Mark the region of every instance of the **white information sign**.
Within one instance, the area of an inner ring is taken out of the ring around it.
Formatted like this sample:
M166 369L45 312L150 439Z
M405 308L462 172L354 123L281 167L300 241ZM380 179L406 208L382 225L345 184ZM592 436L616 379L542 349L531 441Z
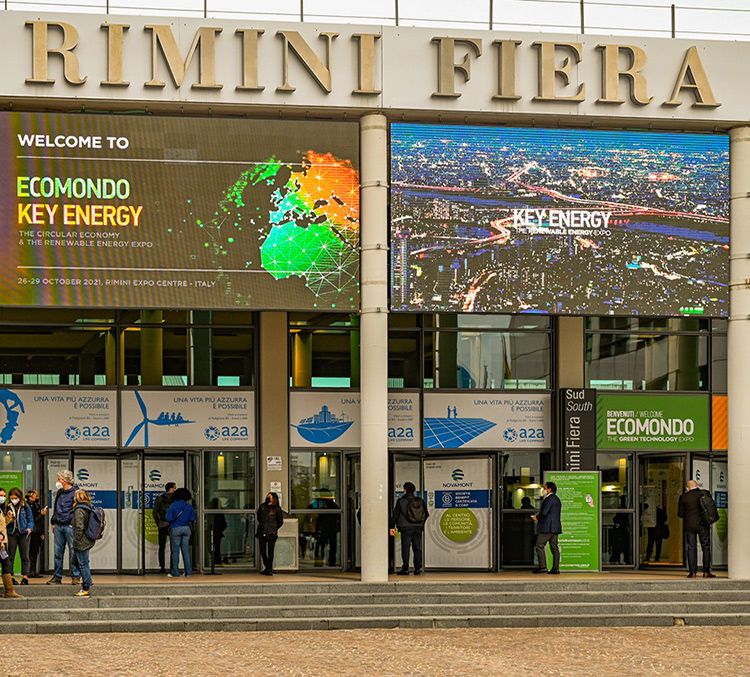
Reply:
M11 445L17 447L59 447L72 448L95 447L116 447L117 418L116 393L110 390L90 389L44 389L4 388L0 389L0 446Z
M424 410L424 449L443 448L447 449L464 448L548 448L552 446L550 418L550 395L529 393L516 395L476 393L430 393L425 395Z
M360 447L360 396L358 392L338 391L340 392L321 391L319 392L293 392L290 396L290 438L292 447L316 447L323 446ZM419 412L419 395L415 393L390 393L388 397L388 445L392 448L420 448Z
M90 555L90 565L92 570L117 570L117 541L118 525L117 502L117 462L116 458L106 459L93 459L81 458L74 461L75 465L73 470L76 485L90 494L93 505L103 508L105 512L106 526L102 539L98 541L92 549Z
M430 515L425 525L425 566L444 568L450 567L488 569L491 565L492 538L491 499L492 478L490 458L449 458L424 461L424 477L428 508Z
M122 392L122 445L129 448L176 447L246 447L255 445L254 391L164 391L130 390Z

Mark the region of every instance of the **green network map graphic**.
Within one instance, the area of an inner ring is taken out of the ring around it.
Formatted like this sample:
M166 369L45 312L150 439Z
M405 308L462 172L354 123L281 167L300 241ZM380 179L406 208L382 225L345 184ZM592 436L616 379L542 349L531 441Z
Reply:
M301 165L280 161L272 157L242 172L237 179L225 192L211 220L205 221L198 219L196 223L205 233L204 248L209 249L219 273L219 280L235 305L254 305L250 295L234 291L230 276L221 271L223 259L228 256L232 247L241 247L246 240L245 231L255 229L260 243L260 267L278 281L298 275L314 296L313 307L355 308L358 301L359 235L359 176L349 160L342 160L330 154L306 151ZM249 258L243 263L248 270L254 267L254 261ZM258 191L258 187L266 187L269 191Z

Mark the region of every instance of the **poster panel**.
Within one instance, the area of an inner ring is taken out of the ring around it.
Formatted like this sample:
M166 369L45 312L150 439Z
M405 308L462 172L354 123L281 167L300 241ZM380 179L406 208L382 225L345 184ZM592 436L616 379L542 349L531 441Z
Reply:
M600 471L548 471L545 475L545 481L553 481L557 486L557 494L562 504L561 520L563 532L558 539L561 553L560 571L595 572L600 570L601 560L601 511L600 500L601 492ZM551 556L547 548L547 567L551 569Z
M117 544L118 524L117 501L117 459L74 459L74 466L73 470L76 485L90 494L93 505L105 509L106 528L103 536L91 550L90 559L91 570L117 570Z
M341 391L317 391L313 392L295 391L290 394L290 441L292 447L322 447L326 446L353 447L360 447L360 396L359 392ZM419 393L388 393L388 447L397 449L420 448L419 401Z
M18 447L38 447L42 446L73 448L98 447L116 447L117 420L116 391L96 389L27 389L2 387L0 391L0 445L12 445Z
M688 450L707 451L709 447L709 401L706 395L690 395L658 394L654 395L600 394L598 398L597 415L597 449L602 450L606 449L623 450Z
M424 481L430 515L425 525L425 567L450 568L488 569L492 566L491 462L489 458L451 458L424 461Z
M122 447L139 448L163 447L168 448L255 446L255 436L254 391L168 391L128 390L122 392Z
M394 311L429 312L538 313L585 315L722 316L728 315L729 249L729 145L727 136L701 134L392 123L391 129L391 306Z
M712 557L712 566L728 566L728 474L727 461L712 461L711 486L711 491L719 513L719 521L712 525L711 553Z
M548 448L552 445L550 419L550 395L530 393L521 395L473 393L426 393L424 397L424 419L423 424L425 449L443 448L447 449L464 448L504 448L515 449Z
M359 303L359 217L358 124L329 121L256 120L4 112L0 114L0 295L5 305L59 307L318 309L357 310Z

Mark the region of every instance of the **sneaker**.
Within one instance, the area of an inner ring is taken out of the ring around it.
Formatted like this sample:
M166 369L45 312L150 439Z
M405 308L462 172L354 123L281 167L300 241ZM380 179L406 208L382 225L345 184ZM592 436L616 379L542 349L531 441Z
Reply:
M49 579L46 583L48 585L61 585L63 581L59 578L53 576L53 577Z
M179 578L179 573L178 575L174 575L168 572L167 577L172 578Z
M72 578L71 584L75 586L76 585L81 585L81 578L79 577L77 578Z
M81 589L73 596L78 597L84 597L88 598L90 595L88 590L85 590Z
M409 575L409 573L408 569L401 569L396 572L396 575L403 576Z
M29 585L29 581L28 578L23 577L21 581L21 585Z
M548 570L546 573L549 575L556 575L560 574L560 571L555 569L551 569L553 570Z

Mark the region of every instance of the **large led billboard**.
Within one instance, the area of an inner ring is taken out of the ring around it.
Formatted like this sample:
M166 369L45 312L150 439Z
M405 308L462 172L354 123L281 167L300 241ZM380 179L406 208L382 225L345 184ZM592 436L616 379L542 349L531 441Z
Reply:
M76 306L198 308L358 309L359 302L359 211L358 128L356 123L25 113L0 113L0 304L20 306Z
M578 314L582 315L727 316L728 310L729 254L729 138L719 135L435 125L397 123L391 126L391 309L398 311L428 311Z

